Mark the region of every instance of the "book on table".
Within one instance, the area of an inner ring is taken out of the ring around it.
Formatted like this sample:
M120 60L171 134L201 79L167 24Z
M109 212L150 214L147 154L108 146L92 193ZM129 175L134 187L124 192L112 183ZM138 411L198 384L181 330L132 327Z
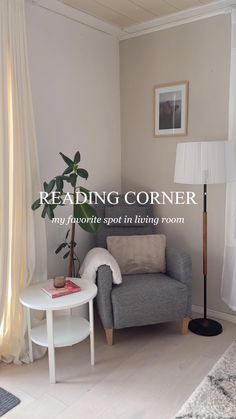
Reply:
M44 285L41 289L48 295L52 298L55 298L68 295L81 291L81 287L72 281L68 279L66 279L65 282L65 286L60 288L55 288L53 284L53 280L48 281L48 283Z

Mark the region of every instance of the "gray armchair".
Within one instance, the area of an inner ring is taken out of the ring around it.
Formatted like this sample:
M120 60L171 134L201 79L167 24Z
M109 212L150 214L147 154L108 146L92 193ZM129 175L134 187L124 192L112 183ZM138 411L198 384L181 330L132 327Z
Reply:
M176 249L166 247L166 274L154 273L122 275L122 284L118 285L114 285L112 279L112 273L110 269L107 265L100 266L97 273L97 280L98 292L96 300L99 316L106 333L107 343L113 345L113 330L123 328L175 321L182 321L182 333L187 333L188 327L188 320L191 313L191 278L192 274L191 261L190 257L183 252ZM96 244L97 246L106 248L106 240L107 236L122 235L152 234L156 233L156 229L153 224L128 224L121 223L108 226L103 224L99 229L96 235ZM122 221L125 215L131 217L136 215L153 217L152 205L127 205L121 196L120 202L116 205L107 204L102 206L96 206L97 215L102 218L107 217L121 217Z

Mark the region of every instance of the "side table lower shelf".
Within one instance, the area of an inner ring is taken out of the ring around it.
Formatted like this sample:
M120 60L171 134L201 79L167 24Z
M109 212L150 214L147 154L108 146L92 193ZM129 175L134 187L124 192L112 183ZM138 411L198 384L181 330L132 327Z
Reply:
M84 318L77 316L55 316L53 320L53 335L54 347L59 347L70 346L80 342L87 338L90 334L90 326L89 321ZM32 328L30 336L32 341L37 344L48 348L47 325L46 320L42 320L36 327Z

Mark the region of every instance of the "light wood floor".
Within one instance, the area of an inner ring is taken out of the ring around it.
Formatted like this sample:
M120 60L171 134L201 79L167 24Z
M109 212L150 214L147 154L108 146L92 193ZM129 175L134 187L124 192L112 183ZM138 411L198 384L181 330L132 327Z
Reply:
M87 340L75 346L56 350L57 372L57 378L60 382L55 385L50 385L48 379L48 371L47 356L33 364L20 366L0 364L0 386L12 392L21 399L22 403L3 417L7 419L108 419L171 419L218 359L236 337L236 324L223 321L224 333L218 337L205 338L189 333L185 336L180 334L178 324L167 324L115 331L115 343L114 347L108 347L105 342L105 337L100 325L96 325L96 365L91 368L89 356L89 344Z

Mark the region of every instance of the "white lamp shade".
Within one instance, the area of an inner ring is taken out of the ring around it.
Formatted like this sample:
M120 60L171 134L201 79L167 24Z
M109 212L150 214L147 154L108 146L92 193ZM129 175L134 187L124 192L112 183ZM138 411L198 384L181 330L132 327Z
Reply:
M206 141L204 142L197 142L179 143L177 147L174 182L178 183L193 184L209 184L224 183L236 180L236 156L234 143L229 141Z

